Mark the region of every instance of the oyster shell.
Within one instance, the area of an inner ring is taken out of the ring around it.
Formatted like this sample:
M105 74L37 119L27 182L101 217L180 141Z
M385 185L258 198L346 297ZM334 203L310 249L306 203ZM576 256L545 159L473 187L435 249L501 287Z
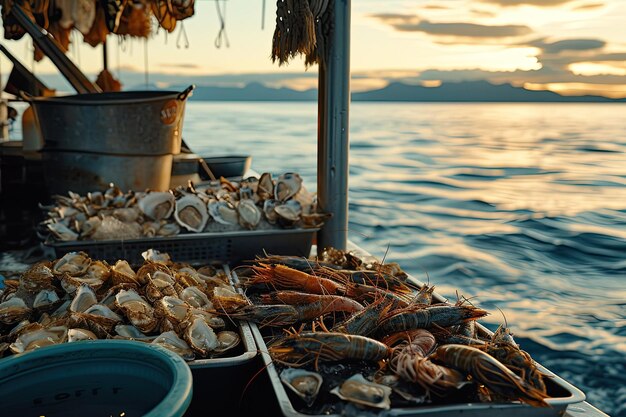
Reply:
M192 307L199 309L213 309L213 304L209 300L206 294L199 289L198 287L194 286L190 286L181 291L180 298Z
M61 275L65 273L71 276L76 276L83 275L87 270L91 263L91 260L87 254L83 252L69 252L60 259L55 262L52 269L53 275Z
M179 337L175 332L171 331L163 332L150 343L161 346L180 355L184 360L189 361L193 360L195 356L194 352L184 340Z
M291 227L295 225L300 220L302 212L302 207L300 203L294 200L290 200L285 203L277 206L273 209L277 213L278 223L285 227Z
M165 318L172 321L175 324L179 323L185 320L189 312L190 308L186 303L177 297L169 296L165 296L155 303L155 309L157 316Z
M47 227L50 232L59 240L64 241L72 241L77 240L79 235L68 227L62 223L58 222L53 222L51 223L47 223L46 227Z
M128 283L139 284L137 277L137 275L130 266L127 261L123 260L118 260L115 265L111 269L111 279L114 285L117 285L123 283Z
M147 261L159 263L166 265L171 264L171 259L169 254L153 249L149 249L141 254L143 258Z
M113 210L112 215L117 219L123 222L128 223L136 222L141 215L141 210L136 207L125 207L123 208L118 208Z
M314 403L323 382L322 376L316 372L312 372L301 369L287 368L280 373L280 378L283 383L287 387L305 402L306 405L310 407Z
M57 326L46 329L41 329L22 333L10 346L11 351L16 354L21 353L38 348L55 344L63 343L66 339L68 330L67 327L61 326Z
M274 184L272 178L271 173L265 171L260 177L257 187L257 194L262 202L263 201L273 198L274 194Z
M154 340L157 336L148 336L143 333L133 325L117 324L114 329L119 337L127 339L145 341L150 342Z
M175 197L170 192L157 192L153 191L148 193L140 199L139 199L137 204L140 210L148 217L154 220L162 220L170 217L174 210L176 203Z
M392 389L387 386L371 382L367 380L360 374L355 374L340 385L329 391L343 400L375 408L386 409L390 408L390 396Z
M215 330L219 330L225 328L226 324L223 318L210 313L204 310L197 309L193 307L190 311L191 315L195 317L199 317L203 319L209 326Z
M98 338L94 333L89 330L80 328L72 328L68 330L67 337L67 343L82 341L87 340L97 340Z
M149 279L149 281L145 288L146 298L152 302L153 302L166 296L177 296L176 285L175 279L170 275L161 271L156 271Z
M225 352L235 347L239 344L241 340L240 335L233 331L220 331L217 335L218 346L214 350L215 353L220 354Z
M278 177L276 182L274 196L277 201L283 202L289 199L297 194L301 187L302 183L302 178L296 173L284 173Z
M17 323L29 317L32 310L26 304L23 299L17 297L13 297L1 303L0 304L0 322L6 324L10 324Z
M116 296L115 305L121 310L122 310L130 322L142 332L151 332L157 326L158 322L155 316L153 307L134 290L121 290Z
M95 290L99 288L108 280L111 275L111 268L106 263L99 261L93 261L87 269L86 273L80 276L72 276L65 274L60 278L61 282L61 285L66 292L70 294L75 292L77 288L83 285L88 285Z
M159 262L145 261L143 265L139 269L136 274L135 281L136 279L137 283L142 285L148 283L151 276L153 276L158 272L164 273L168 275L172 275L172 271L163 263Z
M208 205L208 209L209 213L214 220L219 223L225 225L238 225L238 214L236 208L229 202L224 200L220 200L210 199Z
M176 223L166 223L160 225L162 226L158 229L157 234L159 236L174 236L179 234L181 230L180 226Z
M263 208L263 212L267 221L271 224L276 224L278 221L278 215L275 210L277 204L276 200L272 199L268 199L264 201Z
M74 313L80 313L84 312L92 306L98 303L97 298L92 288L85 284L82 284L78 289L69 307L69 310Z
M73 316L78 324L86 323L88 329L94 332L101 338L104 331L106 334L110 333L114 326L122 321L122 317L117 314L105 305L99 304L94 304L82 313L75 313ZM76 326L80 328L84 326Z
M261 212L255 204L253 200L247 199L243 199L238 202L237 208L239 223L242 227L252 230L258 225L261 219Z
M49 262L39 262L23 273L20 279L20 288L22 288L28 292L32 293L36 293L44 289L54 289L54 276Z
M207 211L207 207L203 200L192 194L186 194L177 200L174 215L174 216L178 224L190 231L197 232L201 232L209 219L209 215Z
M33 304L33 308L38 310L40 312L44 312L49 311L58 306L61 301L58 295L54 290L47 289L45 290L41 290L35 297Z
M211 327L201 318L195 317L185 330L184 337L194 351L204 357L205 357L219 346L217 336Z

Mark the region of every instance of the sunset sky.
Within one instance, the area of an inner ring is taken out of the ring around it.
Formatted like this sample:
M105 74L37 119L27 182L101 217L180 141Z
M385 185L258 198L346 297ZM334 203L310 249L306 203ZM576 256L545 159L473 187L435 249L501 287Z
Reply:
M352 5L352 56L353 90L380 88L393 80L435 86L447 81L488 80L497 83L508 82L531 89L548 89L564 94L598 94L614 97L626 97L626 0L353 0ZM148 67L152 80L175 79L157 75L167 74L198 78L206 84L239 84L256 81L302 89L316 86L316 67L305 71L301 60L280 68L269 60L269 55L274 26L275 1L266 0L265 27L262 31L262 0L230 0L220 5L225 11L226 32L230 47L226 47L224 38L219 49L214 43L220 29L215 1L198 0L196 4L196 16L182 22L190 44L186 49L179 28L167 37L161 29L148 41ZM144 72L144 40L121 41L111 36L109 47L110 69ZM102 67L101 51L82 43L82 37L77 31L69 54L87 73L96 74ZM2 42L31 69L32 64L30 39ZM57 72L47 59L34 66L36 74ZM8 73L9 62L2 58L2 77Z

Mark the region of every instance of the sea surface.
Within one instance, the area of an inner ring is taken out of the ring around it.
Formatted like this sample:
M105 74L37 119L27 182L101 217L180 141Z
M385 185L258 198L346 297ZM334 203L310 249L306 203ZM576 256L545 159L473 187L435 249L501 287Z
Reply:
M626 416L626 104L352 103L350 117L349 239L375 255L398 264L417 278L435 285L440 293L455 300L457 291L493 313L483 322L493 329L506 319L519 344L539 362L586 393L589 402L612 416ZM194 151L204 156L251 155L256 172L299 172L308 190L316 190L317 108L315 103L210 103L189 101L182 135Z

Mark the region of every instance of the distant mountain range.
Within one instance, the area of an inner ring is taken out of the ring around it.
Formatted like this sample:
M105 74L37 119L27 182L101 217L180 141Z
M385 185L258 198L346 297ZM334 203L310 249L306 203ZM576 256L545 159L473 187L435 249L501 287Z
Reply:
M381 89L352 93L352 101L427 102L626 102L626 99L612 99L600 96L563 96L551 91L532 91L506 84L495 85L485 81L470 81L466 82L445 83L438 87L427 87L398 83L392 83ZM302 91L286 88L272 88L259 83L250 83L242 87L197 86L190 100L203 101L313 101L317 99L317 89L310 89ZM186 86L180 85L167 88L174 90L183 90Z

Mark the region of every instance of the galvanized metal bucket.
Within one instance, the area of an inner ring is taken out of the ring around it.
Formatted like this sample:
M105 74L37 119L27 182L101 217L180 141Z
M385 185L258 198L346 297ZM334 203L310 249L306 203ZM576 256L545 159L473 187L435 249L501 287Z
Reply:
M24 97L33 106L44 143L44 150L80 151L124 155L154 155L179 154L181 146L183 117L186 99L195 87L191 86L182 92L170 91L134 91L93 94L85 94L57 97Z
M46 187L50 194L66 194L69 190L84 195L90 192L106 189L109 183L113 183L125 191L129 190L142 191L148 189L159 191L169 190L171 177L173 154L157 155L118 155L101 153L48 150L43 150L43 165Z

